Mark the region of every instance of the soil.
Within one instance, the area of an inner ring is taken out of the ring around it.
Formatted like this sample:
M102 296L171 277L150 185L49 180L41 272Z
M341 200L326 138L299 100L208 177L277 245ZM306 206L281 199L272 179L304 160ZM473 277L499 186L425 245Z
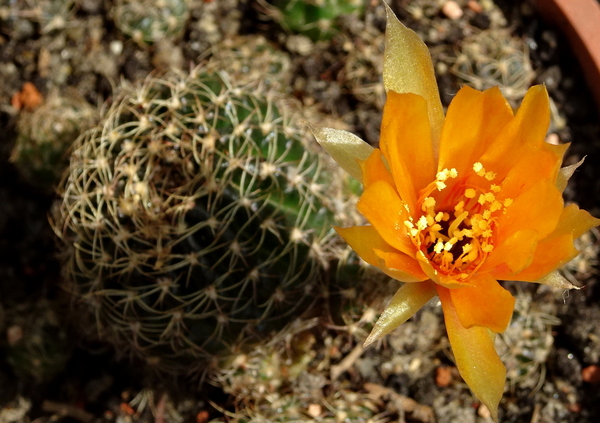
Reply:
M188 69L218 55L226 56L229 49L266 42L282 62L281 80L272 84L328 123L352 131L376 146L385 96L381 81L385 12L379 1L366 1L363 12L338 17L332 37L315 41L284 26L264 0L200 0L162 1L168 5L183 5L185 12L173 11L170 24L148 34L127 21L125 5L148 8L148 1L42 0L11 0L0 3L0 163L0 422L93 421L205 422L210 421L339 421L476 422L492 421L453 368L439 304L431 303L378 346L362 351L360 345L386 298L382 293L371 304L364 298L351 302L341 322L323 318L292 325L273 339L213 370L203 379L168 375L155 371L98 338L93 324L75 312L74 300L61 286L60 255L48 217L55 198L52 190L66 161L56 160L56 174L30 173L33 161L10 159L18 137L37 138L48 119L62 126L54 131L64 135L67 143L94 122L121 83L140 81L153 73ZM417 32L431 49L444 106L465 82L482 89L498 83L516 107L529 84L545 83L552 99L553 119L549 141L570 144L565 165L587 158L571 180L564 198L600 217L600 132L599 113L578 64L563 36L540 18L530 4L500 0L457 1L459 15L451 1L422 0L390 2L401 21ZM564 293L532 284L506 282L518 301L512 325L496 344L508 369L507 388L500 407L501 422L600 422L600 287L596 265L600 233L593 229L579 241L582 254L563 269L565 276L583 289ZM81 115L64 123L60 115L35 114L36 107L13 97L31 82L44 99L58 98L58 111L67 99L77 98ZM323 301L332 311L332 298ZM495 42L485 47L491 33ZM224 67L236 64L223 60Z

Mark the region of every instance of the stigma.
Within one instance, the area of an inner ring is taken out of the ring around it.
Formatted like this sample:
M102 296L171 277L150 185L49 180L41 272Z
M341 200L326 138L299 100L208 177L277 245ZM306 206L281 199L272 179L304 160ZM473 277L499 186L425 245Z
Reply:
M437 271L459 280L465 280L475 273L494 249L494 234L498 215L511 205L512 199L497 200L497 196L501 189L499 185L493 183L497 174L485 170L483 163L475 162L472 167L475 177L466 182L467 178L450 183L459 176L456 169L444 169L436 174L436 179L421 191L418 203L417 218L413 216L404 222L409 236L416 247L423 253L430 263Z

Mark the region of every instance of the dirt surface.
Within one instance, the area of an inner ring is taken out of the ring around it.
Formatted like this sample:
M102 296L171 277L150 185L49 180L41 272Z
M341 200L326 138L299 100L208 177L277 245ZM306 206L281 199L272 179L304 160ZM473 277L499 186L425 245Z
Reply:
M315 41L278 21L276 10L261 0L199 0L161 1L169 16L149 16L159 22L149 30L130 16L152 10L148 1L3 0L0 6L0 221L0 422L59 421L153 421L160 422L255 421L486 422L490 415L471 394L453 366L440 308L434 301L377 346L364 351L360 346L395 285L377 275L365 276L363 284L377 283L380 289L346 290L323 300L322 315L303 322L292 322L284 331L248 352L231 357L204 375L203 382L197 377L176 377L157 372L97 338L93 321L75 312L74 299L61 287L60 256L48 218L57 182L68 156L63 150L81 131L94 124L120 84L171 70L185 71L210 59L219 60L224 70L262 78L260 63L276 63L276 77L264 80L275 90L288 94L325 123L349 130L376 145L385 97L381 81L385 12L379 1L367 1L363 11L335 18L332 38ZM497 84L516 107L530 84L545 83L552 100L551 142L572 143L564 162L569 165L587 157L570 182L564 197L600 217L600 114L564 36L543 21L530 5L500 0L458 1L415 0L390 2L398 17L422 37L431 49L444 106L464 83L481 89ZM562 270L568 279L584 289L568 293L530 284L511 282L505 284L518 299L512 324L496 345L508 369L508 381L499 412L503 422L596 422L600 420L600 290L597 269L599 233L595 229L580 239L581 255ZM15 144L23 140L49 139L57 147L49 168L31 171L42 160L27 149L15 159ZM16 96L27 82L34 84L33 96ZM270 56L254 57L267 46ZM47 108L37 103L36 95L41 95Z

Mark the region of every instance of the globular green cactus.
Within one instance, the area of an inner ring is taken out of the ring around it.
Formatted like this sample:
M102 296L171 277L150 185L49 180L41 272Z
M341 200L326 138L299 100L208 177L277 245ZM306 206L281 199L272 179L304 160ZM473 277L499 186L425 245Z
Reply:
M359 14L364 10L365 0L274 0L270 2L275 8L275 17L285 28L293 32L304 34L314 41L330 39L336 30L336 21L340 15L347 14Z
M258 339L307 309L320 294L320 278L333 251L332 224L340 208L340 182L326 158L312 151L289 114L285 102L255 87L238 86L223 73L197 69L188 74L172 74L159 78L152 77L139 87L126 89L115 101L99 126L77 140L68 172L59 189L62 199L55 209L54 228L66 244L68 288L94 313L100 333L118 346L168 370L190 370L189 366L224 350L235 350L242 341Z
M115 24L121 31L129 36L139 44L150 44L165 38L176 37L180 36L184 29L185 24L189 16L188 0L117 0L111 11Z

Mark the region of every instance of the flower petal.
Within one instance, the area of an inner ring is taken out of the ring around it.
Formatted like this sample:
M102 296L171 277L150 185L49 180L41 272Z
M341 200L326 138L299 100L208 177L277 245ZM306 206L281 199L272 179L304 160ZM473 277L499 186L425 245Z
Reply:
M436 293L435 283L427 280L427 282L406 284L402 285L396 293L377 321L369 336L364 343L364 347L369 345L378 340L406 321L430 300Z
M522 271L512 276L513 279L517 280L534 282L542 278L549 273L557 269L575 257L578 253L573 244L573 241L591 228L600 225L600 219L593 218L586 210L580 210L575 204L571 204L562 210L559 222L554 231L539 243L535 251L530 265Z
M514 297L491 276L484 273L473 276L469 281L475 286L454 289L450 289L450 294L454 307L463 327L468 328L475 326L483 326L497 333L503 332L509 324L513 313L515 301Z
M400 253L385 242L373 226L355 226L353 227L344 228L334 227L337 232L363 260L372 265L380 268L389 276L403 282L416 282L425 280L427 278L418 265L415 260L404 254Z
M386 250L392 249L382 238L374 227L370 226L355 226L345 228L337 227L333 227L336 231L350 246L364 261L374 266L378 266L379 259L373 249Z
M555 181L558 176L559 171L562 160L562 155L548 148L549 144L545 144L542 149L531 146L525 146L514 153L520 156L515 162L512 167L507 173L501 185L501 189L497 196L498 199L502 201L506 198L516 198L529 189L533 185L543 180L550 181ZM559 192L563 191L557 188Z
M550 119L549 99L546 89L543 85L537 85L529 89L516 115L504 128L490 145L479 161L486 167L496 173L503 178L521 157L520 149L525 146L530 146L536 148L543 148Z
M565 277L560 274L560 272L555 270L544 277L540 279L535 281L535 283L545 284L554 288L571 290L569 289L577 289L575 290L582 289L574 285L568 281Z
M557 188L563 193L566 188L569 180L572 176L578 167L582 165L585 159L585 157L578 162L574 164L561 168L558 175L556 183Z
M425 274L433 281L437 284L444 287L449 288L461 288L467 286L471 286L469 282L458 280L458 276L446 275L446 274L435 269L432 265L427 257L422 251L418 251L416 256L418 263Z
M485 327L475 326L468 329L463 327L453 304L449 290L438 286L437 290L441 300L447 332L458 370L461 375L474 394L490 410L493 420L498 422L498 405L503 394L506 375L506 370L496 352L494 345L495 334Z
M392 186L394 186L394 182L391 174L385 162L380 149L374 149L368 159L360 163L362 174L362 181L365 187L370 186L374 181L383 180Z
M398 93L413 93L421 96L426 100L431 134L430 138L433 143L433 151L437 158L440 136L444 120L444 116L430 53L427 47L415 32L405 27L397 18L389 6L384 2L386 8L387 22L385 36L385 45L383 71L383 80L386 91L394 91Z
M357 136L347 131L330 128L320 128L310 126L311 131L319 143L327 152L345 171L358 180L361 180L361 171L359 161L367 160L374 148Z
M379 266L385 274L393 278L402 282L419 282L429 279L422 269L414 258L402 253L391 251L386 251L375 249L374 251L376 255L380 260Z
M390 167L396 188L402 199L407 202L412 214L416 212L417 193L435 179L435 166L432 149L429 125L427 114L427 105L423 97L413 94L399 94L389 90L383 113L380 147L386 160Z
M530 229L518 231L511 235L500 244L494 246L494 250L489 255L479 270L483 273L488 271L494 278L504 280L509 279L516 273L522 270L530 264L539 240L538 232Z
M545 180L541 180L517 197L513 199L513 203L508 206L503 213L498 216L496 226L496 239L498 244L502 243L510 236L517 231L531 229L537 231L539 239L543 239L547 236L555 229L561 215L563 204L562 194L558 190L553 181Z
M534 282L538 280L554 270L558 269L571 260L579 253L573 244L573 237L570 233L550 239L540 241L534 253L531 264L524 270L511 276L511 279L522 281Z
M599 225L600 225L600 219L593 217L587 211L579 209L579 207L575 204L570 204L563 209L558 223L555 229L548 237L549 238L555 237L564 234L572 234L574 239L578 238L590 229Z
M512 109L497 87L480 92L465 85L456 95L449 106L441 136L439 165L437 170L456 168L460 176L467 170L471 170L473 165L493 142L500 132L513 118Z
M366 188L358 202L357 207L359 211L375 228L386 242L396 249L410 256L414 256L415 247L407 233L407 228L404 223L408 218L408 213L406 203L401 200L393 187L383 180L380 180L373 183Z

